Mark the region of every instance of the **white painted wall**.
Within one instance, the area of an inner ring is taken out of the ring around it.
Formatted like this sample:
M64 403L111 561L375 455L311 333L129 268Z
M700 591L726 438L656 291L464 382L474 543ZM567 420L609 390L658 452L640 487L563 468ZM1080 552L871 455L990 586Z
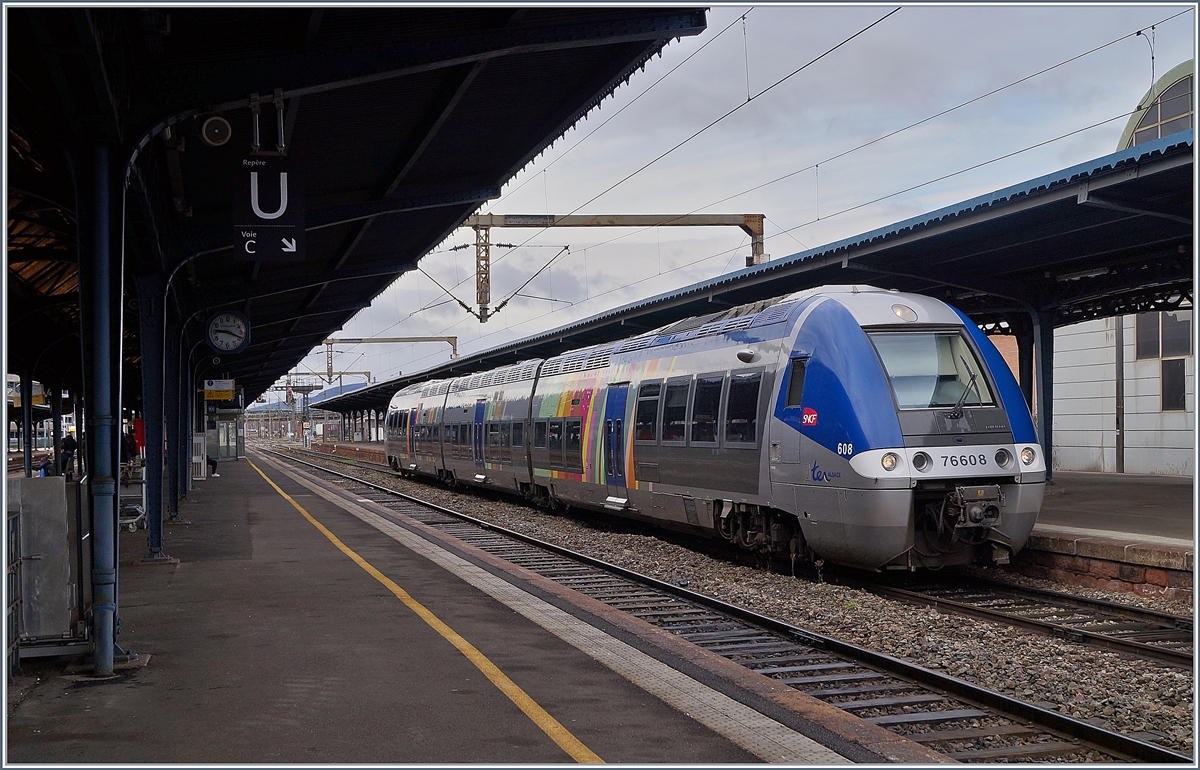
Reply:
M1061 328L1055 331L1054 437L1053 468L1063 470L1110 472L1116 471L1115 398L1115 336L1118 320L1109 318ZM1123 325L1125 385L1125 473L1194 476L1194 449L1195 379L1194 356L1185 358L1187 412L1161 412L1160 359L1135 361L1135 319L1131 315L1120 319Z

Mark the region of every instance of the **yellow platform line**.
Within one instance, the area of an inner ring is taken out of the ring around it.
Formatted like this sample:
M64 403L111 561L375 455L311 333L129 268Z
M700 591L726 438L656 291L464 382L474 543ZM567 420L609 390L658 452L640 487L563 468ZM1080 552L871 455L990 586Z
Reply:
M475 647L395 583L347 546L276 484L252 461L247 462L286 500L342 552L383 585L431 627L454 646L549 737L578 763L603 763L602 759L588 748L547 712Z

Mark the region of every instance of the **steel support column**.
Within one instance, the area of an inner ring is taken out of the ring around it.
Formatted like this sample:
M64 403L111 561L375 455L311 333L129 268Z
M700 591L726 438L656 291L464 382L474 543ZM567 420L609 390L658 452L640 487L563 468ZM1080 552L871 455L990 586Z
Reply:
M1054 328L1054 315L1050 312L1037 312L1033 319L1034 325L1033 331L1037 390L1037 424L1039 438L1046 467L1046 478L1048 482L1052 477L1053 442Z
M51 437L54 468L52 475L63 475L61 458L62 428L62 410L61 389L58 385L52 386L44 384L44 392L49 393L52 422L52 433Z
M1115 361L1115 473L1125 473L1124 457L1125 453L1124 418L1125 395L1124 350L1124 316L1118 315L1114 318L1115 324L1114 356Z
M180 473L181 435L179 414L180 388L180 353L179 336L180 330L178 324L167 324L164 339L163 401L164 411L167 481L164 511L172 521L178 518L178 503L180 495Z
M146 449L145 486L147 541L150 559L164 559L163 546L163 488L164 356L164 330L165 318L161 275L142 275L135 279L138 297L144 432Z
M94 674L109 675L113 670L117 612L116 505L117 482L114 461L117 455L119 409L115 409L114 385L119 383L120 353L118 347L114 362L113 315L121 310L119 279L114 287L113 274L120 275L119 264L114 266L112 256L112 218L109 148L99 145L92 153L91 245L92 267L88 325L92 335L91 363L92 397L89 403L89 465L93 521L92 542L93 556L92 567L93 601L92 606ZM114 294L119 298L114 307Z
M33 468L32 459L33 444L32 440L33 428L32 414L33 410L32 372L26 367L20 373L20 384L22 419L21 426L24 472L26 477L31 477Z
M75 418L75 436L77 444L74 457L75 471L74 478L79 481L91 466L85 464L85 456L86 450L85 441L86 437L84 429L84 417L83 400L79 392L73 392L72 396Z

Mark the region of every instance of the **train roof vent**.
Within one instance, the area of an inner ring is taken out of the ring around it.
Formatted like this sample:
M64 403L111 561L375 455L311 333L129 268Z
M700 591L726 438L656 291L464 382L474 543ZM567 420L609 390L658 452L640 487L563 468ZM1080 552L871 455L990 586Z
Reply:
M610 363L610 351L606 350L601 353L591 356L586 360L584 369L592 370L591 369L606 368Z
M576 372L582 370L585 362L582 357L577 357L571 360L563 362L562 369L562 373Z
M615 348L614 352L621 353L643 349L651 346L656 339L655 335L645 335L621 343Z
M754 315L752 316L745 316L731 319L723 323L721 333L726 334L748 328L760 315Z
M553 359L545 363L542 370L542 377L559 374L562 370L562 363L561 359Z
M758 314L750 326L758 327L780 322L786 320L791 311L799 304L795 301L778 304L769 308Z

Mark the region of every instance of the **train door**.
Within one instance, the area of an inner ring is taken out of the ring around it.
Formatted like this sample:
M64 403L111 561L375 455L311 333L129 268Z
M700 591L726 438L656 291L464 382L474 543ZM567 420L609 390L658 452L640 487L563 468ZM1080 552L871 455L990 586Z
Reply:
M605 472L605 477L609 498L627 499L626 459L625 454L625 428L624 423L628 391L628 383L608 385L602 426Z
M486 405L486 400L477 400L474 417L474 421L472 426L473 432L473 437L472 441L474 462L475 468L480 469L484 467L484 420Z
M802 484L801 429L817 416L814 411L803 406L803 390L808 358L791 358L788 364L786 375L782 382L778 405L772 425L769 448L772 483Z

